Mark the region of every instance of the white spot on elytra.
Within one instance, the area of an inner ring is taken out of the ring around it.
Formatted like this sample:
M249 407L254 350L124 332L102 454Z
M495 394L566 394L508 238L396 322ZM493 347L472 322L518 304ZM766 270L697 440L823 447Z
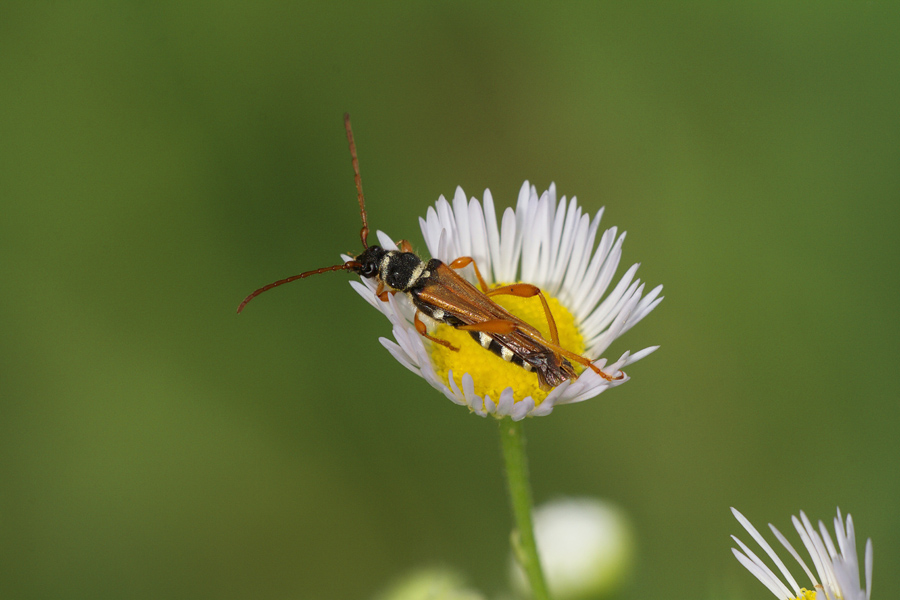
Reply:
M514 355L512 351L506 347L502 347L501 350L501 357L506 361L511 361Z
M479 336L480 343L485 349L489 348L490 344L492 340L491 336L484 333L480 333Z

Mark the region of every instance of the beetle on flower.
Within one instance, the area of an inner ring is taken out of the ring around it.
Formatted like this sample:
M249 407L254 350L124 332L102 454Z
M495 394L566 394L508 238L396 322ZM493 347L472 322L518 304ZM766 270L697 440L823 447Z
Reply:
M380 245L368 244L369 231L357 155L349 114L343 118L350 149L362 222L360 233L363 250L358 256L343 256L344 263L306 272L271 283L249 294L236 310L239 314L254 297L277 286L322 273L343 270L362 276L354 288L393 322L395 342L381 339L392 355L451 399L480 415L510 416L514 419L549 414L555 405L583 401L627 380L621 369L654 351L657 347L624 354L604 372L606 361L589 358L603 353L613 340L636 324L661 301L659 285L643 297L644 286L634 276L638 265L633 265L601 303L619 263L624 233L618 237L614 227L604 232L595 252L594 245L602 210L592 219L584 214L574 198L557 202L555 184L538 199L535 188L524 182L515 211L508 208L498 229L491 193L485 190L483 207L474 197L470 202L458 187L452 210L443 196L419 223L433 258L426 261L414 253L408 240L396 243L379 230ZM478 287L458 273L470 266ZM540 301L540 314L535 313L534 297Z
M486 189L483 203L473 198L469 201L461 188L457 189L452 205L442 196L419 223L431 255L449 264L460 256L472 257L489 289L524 281L543 290L558 331L559 345L576 354L591 358L600 356L611 343L651 312L661 302L661 285L644 294L644 286L635 276L638 264L628 269L612 290L608 292L620 261L625 234L613 227L605 231L594 249L603 209L590 219L574 198L557 200L555 184L541 195L526 181L521 187L516 208L506 210L499 227L491 193ZM543 389L537 375L488 352L466 332L435 322L428 336L447 341L453 348L424 339L416 327L416 309L406 296L398 294L381 300L377 282L365 278L360 282L351 282L357 292L392 322L394 341L382 338L381 342L401 364L422 377L456 404L465 405L477 415L509 416L516 420L549 414L556 405L584 401L630 379L620 370L658 349L656 345L634 353L626 352L608 366L604 358L596 362L605 374L619 374L606 377L576 363L573 368L584 371L576 378L567 379L552 389ZM533 298L493 295L491 299L550 339L544 307ZM398 245L380 230L377 235L383 249L396 250ZM475 282L474 269L468 276Z

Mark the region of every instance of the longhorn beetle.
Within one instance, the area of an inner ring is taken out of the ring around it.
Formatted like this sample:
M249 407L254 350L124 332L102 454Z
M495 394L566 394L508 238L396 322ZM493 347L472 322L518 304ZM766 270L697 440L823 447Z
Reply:
M399 250L387 250L377 245L369 245L367 239L369 230L357 154L348 113L343 118L350 149L362 221L360 236L364 251L353 259L339 265L320 268L274 282L255 291L245 298L236 311L240 313L251 299L268 290L293 281L329 271L348 270L377 282L376 296L387 302L389 294L406 293L415 308L414 327L422 336L453 351L459 350L447 341L430 335L421 315L469 333L481 346L506 360L536 373L541 389L548 390L578 376L569 360L588 367L606 380L622 379L624 374L613 377L605 373L587 358L560 346L557 328L546 299L538 287L527 283L518 283L489 289L472 257L460 257L447 264L437 259L424 260L414 254L410 242L400 240ZM526 298L536 296L540 299L549 326L550 340L545 339L537 329L513 315L494 302L491 296L508 295ZM472 264L481 289L476 288L455 271Z

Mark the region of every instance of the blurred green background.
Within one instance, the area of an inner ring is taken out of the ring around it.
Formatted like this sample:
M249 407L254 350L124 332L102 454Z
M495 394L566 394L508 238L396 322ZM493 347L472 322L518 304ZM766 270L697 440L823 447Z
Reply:
M612 392L527 423L535 500L580 494L609 498L630 512L639 540L637 573L620 598L765 598L769 593L733 560L728 534L739 531L727 508L736 505L756 523L790 528L789 515L801 509L829 521L836 505L854 515L860 536L875 539L875 597L900 587L900 380L897 376L900 190L900 9L896 2L737 5L396 3L392 4L28 2L0 7L0 333L0 598L367 598L413 568L437 564L454 567L490 596L505 590L509 518L495 424L452 404L393 361L376 340L389 325L349 289L346 274L326 275L264 295L238 318L234 308L248 292L270 281L337 261L340 252L358 251L359 218L341 114L352 113L372 226L422 246L417 219L441 194L493 192L497 205L511 206L524 179L545 190L549 183L628 232L623 262L641 262L641 279L666 286L663 305L613 347L612 354L661 343L661 351L629 369L634 380Z

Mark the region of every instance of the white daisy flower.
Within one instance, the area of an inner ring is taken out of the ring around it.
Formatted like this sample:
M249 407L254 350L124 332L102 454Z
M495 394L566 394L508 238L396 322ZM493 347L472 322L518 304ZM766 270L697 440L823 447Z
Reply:
M737 509L731 508L733 514L774 563L788 585L784 583L758 556L736 537L732 537L742 550L731 548L737 559L777 597L783 600L870 600L873 565L873 549L871 539L867 539L865 557L866 590L861 589L858 558L852 517L848 514L845 522L838 508L834 526L837 547L823 522L819 521L817 531L804 513L800 511L800 518L792 517L792 522L813 562L815 575L807 566L799 554L778 530L769 524L774 535L800 565L811 582L811 589L801 588L785 565L752 524Z
M490 191L485 191L483 201L469 200L459 187L451 204L442 195L420 224L430 255L447 263L464 256L473 257L489 287L525 282L538 286L547 298L564 348L593 360L606 351L610 344L647 315L662 299L659 285L645 295L643 284L635 276L638 266L633 264L609 292L620 259L625 235L614 227L603 232L596 250L594 246L603 210L591 218L581 210L575 198L557 200L555 185L541 195L526 181L520 189L516 209L505 210L499 228ZM381 342L402 365L419 375L454 402L479 415L509 416L516 420L549 414L556 405L584 401L630 379L620 370L653 352L658 346L649 347L635 353L626 352L609 366L603 358L594 364L616 378L610 381L589 369L549 391L540 389L536 375L483 349L468 333L440 323L430 334L453 343L460 351L451 351L420 336L413 325L414 308L404 294L395 294L383 303L375 294L377 282L366 278L350 285L393 323L393 341L381 337ZM549 337L546 318L539 299L497 295L490 298ZM398 249L394 241L378 230L379 243L387 250ZM474 271L470 265L459 272L475 284Z

